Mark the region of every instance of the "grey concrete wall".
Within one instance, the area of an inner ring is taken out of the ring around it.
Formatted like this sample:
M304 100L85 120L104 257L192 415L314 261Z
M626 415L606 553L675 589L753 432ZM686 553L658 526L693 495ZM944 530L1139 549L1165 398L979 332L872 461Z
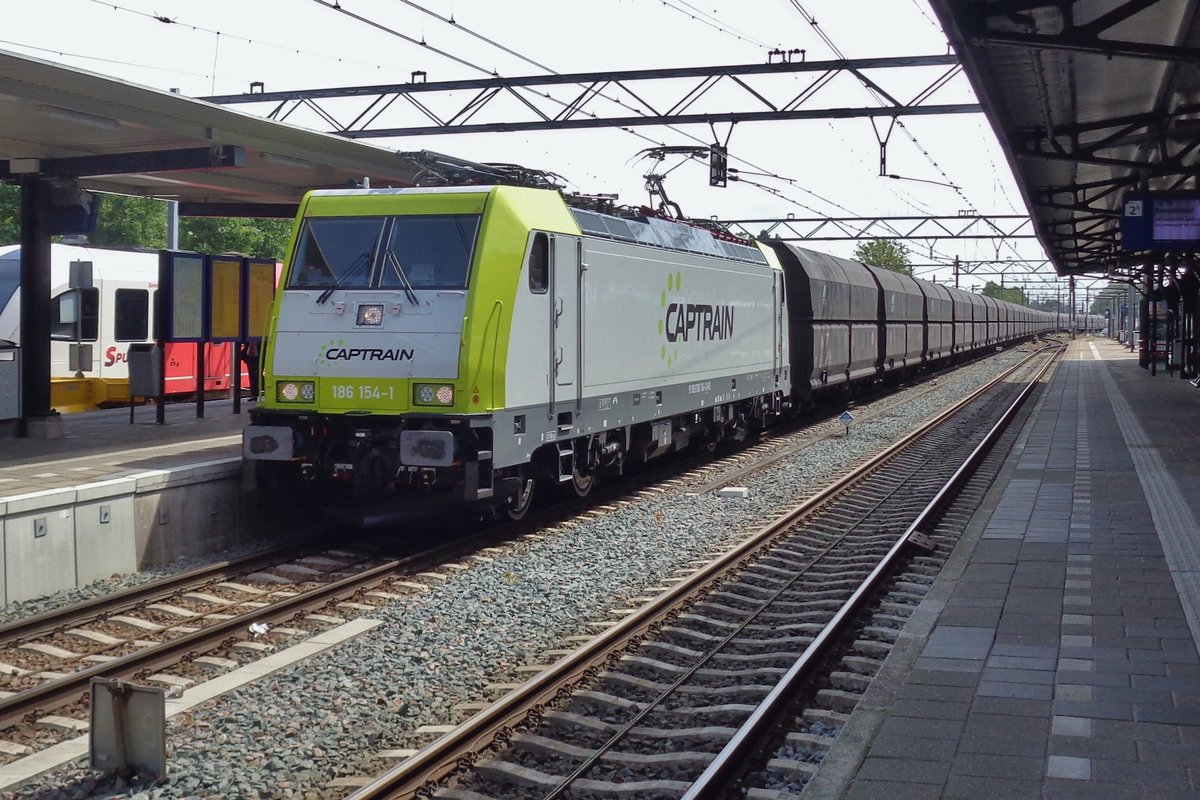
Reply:
M50 490L0 499L0 600L5 604L166 563L180 556L204 555L235 544L267 536L279 527L261 525L261 512L241 488L240 458L229 458L166 470L161 470L59 490Z

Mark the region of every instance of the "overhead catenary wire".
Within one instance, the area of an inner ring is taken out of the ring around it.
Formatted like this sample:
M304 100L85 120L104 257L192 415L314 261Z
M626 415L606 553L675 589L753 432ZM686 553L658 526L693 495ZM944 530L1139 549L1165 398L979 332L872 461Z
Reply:
M711 27L724 34L768 50L771 46L744 32L725 23L715 16L703 11L685 0L678 0L679 6L669 0L659 0L662 5L686 16L695 21ZM781 43L777 44L776 48L782 47ZM680 8L679 5L686 6L686 8Z
M486 43L498 48L528 64L551 74L562 74L552 68L497 42L490 38L473 30L452 17L446 17L412 0L394 0L403 4ZM777 173L736 155L731 155L729 159L763 172L779 180L791 181ZM853 215L852 211L801 186L794 187L835 208ZM607 95L599 91L596 95L640 115L645 115L642 110ZM708 146L709 142L674 126L666 125L668 129L695 142ZM322 6L350 14L337 3L327 0L313 0ZM646 141L659 145L664 144L630 128L619 128ZM777 193L781 197L813 213L822 213L801 202ZM470 67L486 74L496 75L495 71L489 71L477 65L469 64ZM539 94L564 107L568 104L547 94ZM370 20L371 25L382 30L391 30ZM396 33L401 37L411 42L412 38ZM466 64L463 60L452 56L455 61ZM357 20L361 15L349 14ZM421 41L421 46L430 47L425 42ZM430 48L441 54L441 50Z
M980 214L977 208L969 199L960 185L955 183L927 149L918 141L916 137L900 119L896 117L895 122L897 126L966 205L968 210L976 214ZM837 58L845 60L846 56L822 28L816 18L797 0L788 0L789 4L799 12L815 33ZM867 91L883 106L884 101L873 87L866 86ZM1017 257L1022 258L1010 240L1002 239L1003 244L1009 248Z
M208 79L212 77L210 74L163 67L135 62L89 55L53 48L43 47L32 45L26 43L0 39L0 44L52 55L115 65L158 71L168 73Z
M107 0L89 0L94 4L112 9L118 12L126 13L160 23L214 35L221 35L247 44L266 47L298 55L302 55L324 59L336 62L368 67L381 70L390 68L384 65L356 60L334 55L307 50L258 38L249 37L218 30L182 20L127 7ZM147 67L170 72L177 71L157 67ZM86 56L77 56L83 58L93 58Z

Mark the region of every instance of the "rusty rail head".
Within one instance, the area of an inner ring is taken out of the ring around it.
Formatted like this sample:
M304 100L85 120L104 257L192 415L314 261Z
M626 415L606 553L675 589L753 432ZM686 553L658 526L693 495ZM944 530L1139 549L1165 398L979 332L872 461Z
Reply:
M384 577L407 563L408 559L384 563L371 569L260 609L255 609L199 630L74 673L0 700L0 728L16 725L39 712L56 708L77 700L87 689L92 677L127 678L143 670L154 670L180 661L182 656L190 651L200 651L218 646L225 640L243 634L251 623L261 621L275 621L292 617L299 611L320 607L331 601L351 596L365 584Z
M310 538L281 547L208 565L176 575L112 593L100 598L55 609L0 625L0 647L15 641L49 633L66 626L77 626L84 621L90 621L113 611L169 597L187 584L208 582L263 565L281 557L290 557L311 551L313 544Z
M847 625L853 622L858 609L884 579L915 533L930 520L971 476L984 456L1003 432L1062 351L1058 349L1024 388L983 438L893 545L884 557L820 632L774 687L752 712L726 745L684 795L682 800L698 800L719 796L734 783L766 733L792 702L797 688L825 655L828 647L839 640Z

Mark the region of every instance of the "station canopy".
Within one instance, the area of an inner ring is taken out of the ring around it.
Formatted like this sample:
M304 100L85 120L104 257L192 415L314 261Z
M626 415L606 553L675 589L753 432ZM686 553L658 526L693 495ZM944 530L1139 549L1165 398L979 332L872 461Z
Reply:
M290 216L306 190L317 188L341 188L369 177L372 188L411 186L421 167L394 151L251 116L191 98L0 50L0 176L11 180L27 174L76 181L80 188L180 201L183 214L219 214L231 216Z
M1120 249L1121 197L1128 190L1196 190L1200 162L1200 71L1200 24L1197 19L1197 0L930 0L1006 152L1042 242L1060 274L1100 273L1126 276L1138 255Z

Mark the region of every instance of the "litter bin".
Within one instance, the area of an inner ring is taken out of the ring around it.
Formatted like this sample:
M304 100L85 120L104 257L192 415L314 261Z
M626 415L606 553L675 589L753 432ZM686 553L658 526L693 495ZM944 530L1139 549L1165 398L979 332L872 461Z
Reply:
M128 347L127 358L129 377L129 389L130 397L158 397L162 392L163 383L161 349L158 345L150 343L133 343Z
M6 340L0 340L0 420L18 419L21 415L21 359L20 347L12 341Z

